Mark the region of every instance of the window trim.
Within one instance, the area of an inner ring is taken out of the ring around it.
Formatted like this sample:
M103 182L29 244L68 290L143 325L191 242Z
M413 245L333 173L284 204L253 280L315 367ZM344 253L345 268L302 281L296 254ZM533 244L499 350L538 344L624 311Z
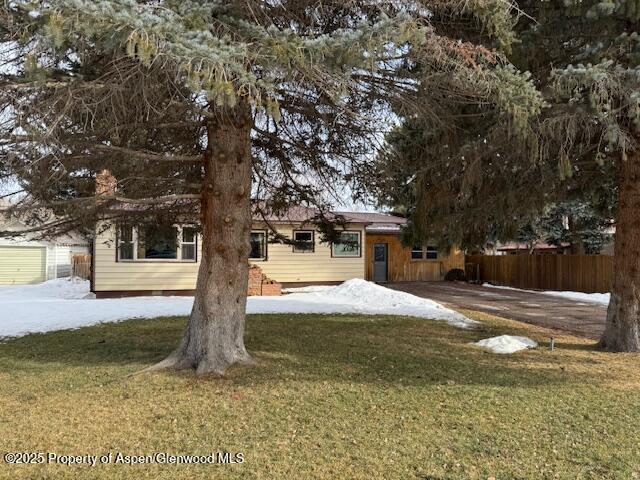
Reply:
M264 229L252 229L249 234L258 233L263 233L264 235L264 257L260 258L253 258L249 257L248 260L251 262L264 262L268 260L268 230ZM250 256L251 252L249 252Z
M191 262L198 263L198 233L195 225L189 224L184 224L179 226L179 237L178 248L179 246L181 260L184 262ZM182 258L182 248L183 244L188 245L194 245L194 259L186 259L186 260ZM183 228L191 228L195 231L193 232L194 238L193 242L183 242Z
M437 248L431 245L425 245L427 244L421 246L421 258L413 258L413 252L419 251L413 247L416 245L412 246L412 247L409 253L410 261L413 262L438 262L442 260L439 257L439 252ZM428 248L435 249L437 257L435 258L427 258L427 254Z
M420 245L420 249L415 249L416 245L413 245L409 254L410 254L410 260L413 261L419 261L424 260L425 254L425 247ZM413 256L414 252L418 252L419 250L420 254L420 258L416 258Z
M292 235L294 243L292 246L292 253L300 253L304 254L315 253L315 231L307 229L293 229ZM311 233L311 250L296 250L296 244L295 246L296 238L296 233Z
M120 240L119 238L120 225L116 225L116 263L198 263L198 241L199 233L194 232L195 259L182 259L182 230L184 227L195 228L194 224L171 224L171 226L176 228L177 232L176 236L177 244L176 259L165 258L151 259L146 258L138 259L138 232L139 226L131 226L132 230L133 259L120 259ZM188 244L192 244L190 241Z
M331 242L330 250L331 252L331 258L362 258L362 230L342 230L339 234L348 233L356 233L358 236L358 255L334 255L334 248L335 242Z

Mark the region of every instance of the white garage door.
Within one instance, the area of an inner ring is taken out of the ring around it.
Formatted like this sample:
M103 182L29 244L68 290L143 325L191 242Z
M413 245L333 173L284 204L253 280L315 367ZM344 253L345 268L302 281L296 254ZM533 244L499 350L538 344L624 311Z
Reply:
M10 247L0 246L0 284L26 284L43 282L46 278L46 247Z

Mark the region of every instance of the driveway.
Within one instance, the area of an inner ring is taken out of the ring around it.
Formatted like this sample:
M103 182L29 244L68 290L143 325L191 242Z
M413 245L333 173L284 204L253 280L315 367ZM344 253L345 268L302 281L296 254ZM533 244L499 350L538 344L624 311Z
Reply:
M388 287L437 301L449 307L479 311L514 320L549 328L563 330L589 339L598 339L604 330L607 306L596 303L579 301L537 293L532 293L514 290L498 289L457 282L402 282L389 284Z

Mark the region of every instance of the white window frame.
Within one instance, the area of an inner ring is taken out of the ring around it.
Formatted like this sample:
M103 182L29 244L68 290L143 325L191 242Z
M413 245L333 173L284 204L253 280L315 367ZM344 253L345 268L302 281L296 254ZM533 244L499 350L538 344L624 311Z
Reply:
M118 231L118 241L116 246L117 262L128 263L140 263L144 262L163 263L198 263L198 240L199 234L195 231L194 238L194 243L195 259L182 259L182 232L183 228L195 228L195 225L189 224L172 224L171 226L176 228L177 242L177 250L175 259L167 258L150 259L148 258L138 258L138 240L139 238L137 225L132 227L133 259L122 259L120 256L120 246L123 242L120 240ZM192 244L192 242L184 242L187 244ZM120 225L115 227L119 229Z
M418 245L414 245L411 250L410 255L410 260L414 262L436 262L440 260L439 253L437 248L430 245L422 245L419 249L414 247ZM436 258L428 258L428 252L433 252L434 250L436 253ZM421 252L420 258L413 258L413 252Z

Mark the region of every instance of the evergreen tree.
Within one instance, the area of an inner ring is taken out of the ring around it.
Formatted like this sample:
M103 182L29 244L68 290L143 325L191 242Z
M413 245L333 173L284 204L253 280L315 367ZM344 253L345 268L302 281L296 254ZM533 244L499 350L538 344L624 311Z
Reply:
M0 176L17 180L25 196L11 211L24 217L43 235L119 222L164 222L187 218L199 211L204 242L193 310L180 347L156 368L195 368L198 374L223 372L230 364L251 362L243 341L252 204L259 211L281 212L290 205L316 205L321 213L328 207L323 200L343 181L352 182L353 191L362 190L357 181L367 175L372 142L384 131L389 104L399 110L420 107L427 113L428 105L416 105L412 65L416 57L434 71L472 70L461 58L470 55L467 48L435 32L428 22L433 13L416 2L258 1L192 0L180 1L88 0L10 1L0 15L0 30L5 68L0 75L0 106L2 110ZM480 8L491 2L450 3L437 1L432 11L464 8L474 12L476 25L496 26ZM106 168L117 178L117 191L95 195L93 187L97 174Z
M590 202L581 200L574 200L554 204L547 207L531 221L520 227L516 239L532 245L541 240L553 245L571 244L571 254L598 254L611 238L610 230L613 213L610 209L603 216Z
M495 116L494 102L488 101L470 110L466 107L454 110L445 118L435 119L424 116L409 118L399 132L388 138L390 144L379 158L382 176L391 171L406 179L404 191L414 198L413 204L391 192L384 181L378 182L379 198L387 204L409 204L413 235L430 236L469 246L483 243L487 238L513 239L523 218L529 218L549 204L589 196L604 204L617 200L615 249L613 289L602 346L614 351L640 351L640 235L635 218L640 207L640 44L638 35L640 12L636 0L598 1L569 0L562 2L521 1L518 6L525 12L512 22L512 31L519 41L503 53L518 70L531 72L531 82L508 85L498 94L521 100L536 97L529 89L533 84L544 99L544 107L532 117L533 109L522 108L517 114L520 135L512 135L512 126L501 128ZM498 46L492 38L483 40L488 47Z

